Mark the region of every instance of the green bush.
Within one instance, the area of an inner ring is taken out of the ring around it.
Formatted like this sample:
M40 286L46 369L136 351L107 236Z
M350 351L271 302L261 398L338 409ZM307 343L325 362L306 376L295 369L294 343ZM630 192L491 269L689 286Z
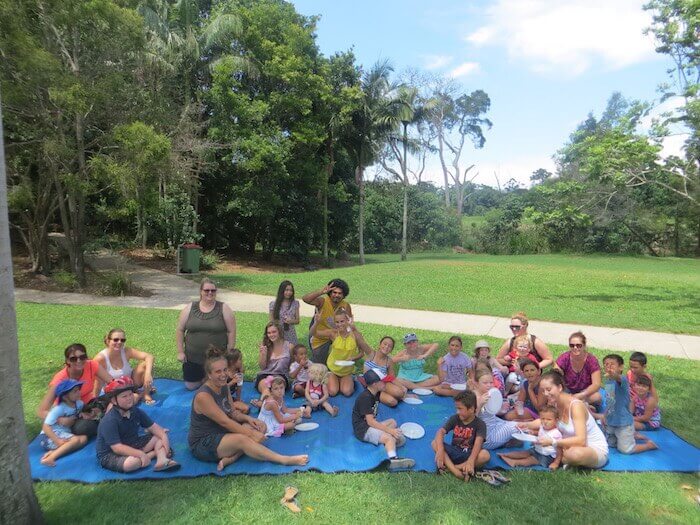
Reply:
M51 275L55 283L64 288L71 289L71 290L77 288L78 282L74 274L68 271L64 270L58 270Z
M223 257L213 250L202 251L200 258L200 269L205 270L211 270L216 269L217 266L223 262Z
M104 281L104 285L101 290L102 295L111 296L122 296L130 294L133 288L133 284L128 275L122 271L117 271L106 274Z

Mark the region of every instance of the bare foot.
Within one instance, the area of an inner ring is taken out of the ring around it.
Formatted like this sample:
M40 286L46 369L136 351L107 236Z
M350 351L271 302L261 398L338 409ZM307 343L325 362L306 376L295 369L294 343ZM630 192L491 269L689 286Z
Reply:
M284 464L287 465L304 465L308 463L308 455L297 455L293 456L287 456L285 461Z
M340 408L338 406L334 406L333 409L332 413L332 417L336 417L338 414L340 410Z
M53 467L57 464L56 463L51 457L52 452L46 452L42 457L40 461L41 464L46 466Z
M659 448L658 445L649 439L647 437L647 443L646 443L650 450L658 449Z
M223 458L218 462L217 467L217 471L221 471L227 466L231 464L236 461L237 457L235 456L230 456L232 457L227 457Z

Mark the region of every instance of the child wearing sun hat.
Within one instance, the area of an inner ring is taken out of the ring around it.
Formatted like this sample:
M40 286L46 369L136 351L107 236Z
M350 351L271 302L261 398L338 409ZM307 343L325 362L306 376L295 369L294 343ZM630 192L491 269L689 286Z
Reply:
M43 422L40 441L43 448L47 450L40 460L43 465L54 467L58 458L83 447L89 441L85 435L74 435L68 425L60 424L59 419L64 418L76 421L84 405L81 399L81 387L84 382L71 379L61 381L55 386L55 394L58 402L49 412Z

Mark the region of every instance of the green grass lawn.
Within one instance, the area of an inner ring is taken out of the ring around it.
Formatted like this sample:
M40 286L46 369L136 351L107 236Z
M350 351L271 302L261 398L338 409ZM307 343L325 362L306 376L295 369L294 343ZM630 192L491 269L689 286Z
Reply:
M488 255L437 253L410 254L407 262L400 262L398 255L368 255L368 265L289 274L277 273L214 274L214 278L223 285L240 291L274 295L280 282L287 277L294 282L298 296L320 288L332 278L341 277L349 283L351 303L442 311L508 316L515 311L524 311L533 319L691 334L700 334L700 260L668 258L556 255L495 256Z
M90 485L65 482L41 482L34 485L47 520L52 523L80 522L113 523L116 516L128 514L130 521L157 523L221 523L242 522L275 523L292 518L278 503L286 484L293 484L301 490L300 501L305 512L294 519L311 523L483 523L488 522L573 523L615 520L620 523L691 523L697 521L697 506L682 485L696 486L695 475L667 473L647 473L639 474L561 471L555 473L511 472L512 483L497 490L477 481L466 484L451 477L419 473L389 474L385 472L326 474L308 473L280 476L233 476L221 479L212 477L163 481L112 482ZM31 440L40 431L40 422L34 413L51 377L62 364L62 348L73 342L83 342L92 356L102 348L102 335L113 326L125 328L129 343L156 355L156 377L182 378L173 340L177 311L84 306L18 304L20 361L27 432ZM649 367L660 389L663 423L697 446L700 442L695 414L700 410L697 381L700 376L700 362L649 356ZM266 319L265 314L238 313L238 346L243 350L248 379L255 375L257 348ZM370 344L376 344L382 335L402 336L399 328L364 323L360 327ZM438 341L444 349L451 334L423 331L418 334L424 341ZM463 337L467 350L478 337ZM564 347L552 347L556 356ZM428 365L434 371L437 356ZM607 351L593 350L601 358Z

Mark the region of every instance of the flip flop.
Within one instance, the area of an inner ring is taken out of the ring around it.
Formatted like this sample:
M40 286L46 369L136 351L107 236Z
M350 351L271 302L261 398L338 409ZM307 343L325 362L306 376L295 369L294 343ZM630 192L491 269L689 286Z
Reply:
M301 512L301 508L300 508L296 499L288 500L287 501L284 497L280 500L280 504L288 509L292 512L295 513L299 513Z
M492 475L495 480L498 481L503 484L506 483L510 483L511 480L503 475L500 471L494 470L488 470L484 472L487 472Z
M251 399L249 403L253 406L259 409L262 407L262 402L260 399L256 398L255 399Z
M282 499L286 501L290 501L292 500L298 495L299 491L296 487L290 486L286 486L285 489L284 495Z
M167 463L162 466L158 467L158 466L154 467L153 471L156 472L173 471L177 470L181 468L181 465L177 462L173 460L169 459Z
M149 399L144 399L144 403L147 405L153 405L157 403L158 402L154 399L153 398Z
M474 477L475 477L495 487L500 487L501 483L495 479L495 477L487 471L476 471Z

